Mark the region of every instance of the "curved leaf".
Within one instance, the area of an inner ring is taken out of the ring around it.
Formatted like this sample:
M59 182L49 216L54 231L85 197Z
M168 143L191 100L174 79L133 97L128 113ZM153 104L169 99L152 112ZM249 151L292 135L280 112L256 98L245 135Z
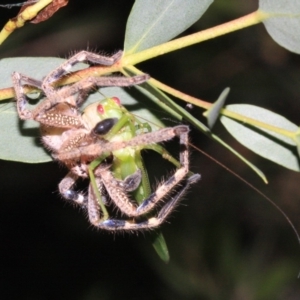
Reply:
M268 32L271 36L278 44L287 49L293 52L300 54L300 1L296 0L259 0L259 9L266 13L271 15L271 18L269 18L264 21L263 22Z
M257 127L259 130L244 125L227 117L222 116L221 121L228 131L243 145L259 155L291 170L300 171L299 160L297 155L293 148L296 144L292 139L277 133ZM226 105L226 109L230 110L250 118L287 130L293 132L297 132L298 126L281 116L265 109L256 106L245 104Z
M52 160L48 153L46 153L39 138L39 130L36 122L32 121L21 122L18 117L16 111L15 105L11 103L6 103L4 106L3 103L0 107L0 119L1 133L0 154L0 158L6 160L17 161L29 163L37 163L46 162Z
M188 28L201 17L213 0L162 0L158 1L146 0L136 0L130 14L126 28L124 47L126 54L130 54L138 52L170 40L181 33Z

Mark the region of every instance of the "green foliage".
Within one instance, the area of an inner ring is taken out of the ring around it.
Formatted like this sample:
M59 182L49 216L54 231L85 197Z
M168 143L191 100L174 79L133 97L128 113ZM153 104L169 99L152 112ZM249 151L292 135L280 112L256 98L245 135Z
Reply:
M249 149L261 156L287 168L296 171L300 172L299 159L295 148L296 144L295 141L281 134L262 128L258 125L257 127L248 127L234 120L224 116L221 116L221 121L228 131L242 144ZM298 126L294 124L285 118L268 110L256 106L244 104L226 105L226 109L247 117L260 121L291 132L295 132L298 130Z
M168 42L171 39L180 34L200 18L212 2L211 0L203 1L191 0L187 1L179 0L161 1L155 6L152 1L136 1L128 19L124 44L125 52L118 69L111 70L121 72L126 75L141 73L133 66L137 63L171 51L177 50L190 45L263 21L268 31L275 41L292 51L299 53L300 40L298 36L299 20L298 16L299 4L295 1L289 1L283 5L276 1L260 1L259 10L248 17L244 17L238 22L231 22L188 36ZM266 181L263 173L213 133L210 129L217 120L220 113L222 116L221 121L229 132L241 143L259 155L292 170L299 171L299 163L296 151L299 146L299 140L298 127L279 115L258 107L243 104L228 106L222 109L229 90L223 92L216 103L212 104L189 96L164 85L152 79L141 87L137 87L148 99L174 117L180 120L184 119L229 150L241 159ZM3 102L0 107L1 116L0 121L1 128L4 128L0 148L0 158L10 160L34 163L45 162L51 160L50 156L45 152L38 139L38 125L31 121L20 121L12 104ZM51 70L57 67L63 60L55 58L13 58L1 60L0 64L1 72L0 76L1 82L0 88L6 88L11 86L10 75L13 71L17 71L40 80ZM141 105L139 97L129 94L118 88L104 88L89 97L85 105L107 97L117 96L122 99L122 103L132 112L144 117L149 123L164 126L160 117L148 107L148 103ZM166 93L205 109L208 120L208 127L186 111L171 99ZM0 91L0 98L5 100L4 90ZM77 69L85 69L87 65L81 64ZM36 94L28 96L36 98Z
M160 1L158 5L153 5L152 1L136 1L128 19L124 44L125 50L125 55L122 60L121 70L125 74L129 69L133 75L140 72L133 67L134 62L145 60L157 55L157 51L153 47L160 49L164 53L170 51L175 48L179 49L198 41L198 37L202 32L184 38L165 43L186 29L202 16L212 1L200 1L192 0L188 2L179 0L173 1ZM223 118L223 122L228 130L237 137L239 131L243 137L253 132L248 126L262 127L254 120L259 120L267 126L275 125L270 129L278 139L273 139L268 145L268 152L264 148L266 142L265 131L255 131L255 139L264 140L263 147L253 146L253 139L247 137L246 142L241 138L236 138L250 149L262 156L293 170L298 170L298 160L290 149L290 144L287 149L281 140L291 139L290 135L286 137L281 123L268 123L268 119L259 117L258 110L243 110L234 115L226 113L226 109L221 110L222 104L227 96L222 94L220 99L214 106L208 103L193 101L188 98L184 100L205 108L211 107L208 111L208 124L211 128L218 118L218 113L239 121L243 120L247 127L240 129L244 126L233 121ZM3 104L1 109L3 117L0 122L3 128L10 128L3 134L4 142L0 150L0 158L26 162L44 162L50 159L42 148L37 146L36 142L29 141L24 130L29 129L31 136L37 137L37 131L31 122L20 122L11 105ZM295 32L298 23L296 15L298 5L291 1L284 5L277 4L273 1L260 1L260 9L255 16L244 22L248 26L255 23L261 18L274 39L289 49L288 42L298 43L297 36ZM10 75L14 70L41 80L50 70L58 66L63 61L56 58L13 58L0 61L1 73L1 87L10 86ZM179 119L184 118L210 137L224 146L239 157L261 176L261 172L243 157L238 154L228 145L217 137L202 123L186 112L172 101L164 92L160 90L160 85L155 82L145 83L143 93L153 102L163 108L169 113ZM228 31L228 24L212 29L210 34L203 33L206 38L210 38ZM186 97L166 86L164 91L182 99ZM148 110L146 116L149 121L155 123L158 119ZM127 100L135 102L134 98L125 93L126 97L122 95L122 101L126 105ZM286 133L292 135L297 147L297 129L294 125L293 132ZM96 93L89 98L88 103L98 100L100 94ZM121 89L113 89L114 95L104 95L104 97L113 96L120 96ZM15 141L18 137L20 146L15 147ZM147 55L142 53L147 48ZM280 34L282 29L285 34ZM286 40L281 40L282 35ZM80 68L87 67L83 64ZM106 89L100 89L104 93ZM270 156L271 151L274 155ZM240 28L239 24L236 29Z
M52 207L48 209L50 217L46 214L40 218L51 230L45 234L45 240L40 239L42 227L32 224L32 230L39 241L29 240L33 253L47 253L46 258L40 256L34 269L39 269L42 261L52 263L52 257L59 262L58 273L60 278L62 258L61 253L64 248L68 250L67 258L73 250L85 254L83 260L81 253L71 266L87 266L88 280L102 298L112 299L110 285L114 291L116 284L130 286L133 281L132 270L144 263L152 266L143 275L155 273L155 278L161 278L161 296L167 298L176 293L182 299L286 299L285 294L296 299L299 294L297 275L299 262L298 252L294 259L288 252L289 260L282 258L287 248L297 249L297 245L289 240L286 231L270 218L258 197L251 196L247 188L239 188L236 183L230 184L228 173L211 171L197 156L197 152L193 151L193 167L198 167L203 176L203 181L194 202L192 196L178 210L187 215L185 219L172 218L169 228L173 234L168 234L168 243L173 258L167 267L151 257L146 258L148 247L142 251L140 261L133 249L129 248L128 255L125 244L137 243L133 236L122 244L117 236L113 242L113 252L110 248L111 237L95 235L92 231L81 231L70 221L65 209L57 218L53 218ZM236 101L244 104L229 105L222 109L225 98L222 93L221 102L212 109L209 123L214 124L219 113L226 129L241 143L259 155L289 169L299 171L299 161L296 151L299 144L299 128L284 117L257 106L245 104L243 97ZM195 127L217 141L243 160L242 156L232 149L210 130L211 125L206 126L171 100L172 96L197 105L206 111L217 105L173 93L150 82L141 87L136 88L146 96L114 88L105 88L89 97L88 104L106 97L118 96L130 111L162 127L162 116L157 116L158 105L176 120L186 119ZM189 20L175 14L175 7L162 17L158 27L151 23L158 18L149 12L157 6L144 0L136 1L127 25L124 62L131 55L136 59L144 49L151 50L152 46L160 47L162 53L168 53L166 42L189 26ZM253 13L254 18L247 23L240 19L224 24L222 33L213 28L204 40L248 26L263 21L269 33L276 42L293 52L299 53L299 1L270 1L260 1L259 11L266 14ZM0 155L2 159L34 163L50 161L50 157L44 150L39 140L38 124L33 122L21 122L16 113L14 103L7 103L8 96L0 106L1 141L0 146ZM26 57L0 60L1 89L12 86L10 75L14 70L41 80L48 72L59 65L63 60L55 58ZM286 185L281 192L282 202L292 209L298 205L285 191L296 188L299 180L290 180L289 173L281 168L276 182ZM22 180L25 174L14 164L11 172L2 178L14 178L9 189L14 190L16 177L20 176L19 183L31 193L36 187L41 189L37 181ZM56 256L51 251L51 241L47 241L48 236L53 236L53 230L62 231L69 240L61 240L61 245L57 246L57 237L53 243L58 248ZM157 236L153 236L157 251L165 261L169 251ZM62 220L63 230L48 226L52 219L58 219ZM179 1L180 15L192 7L185 1ZM179 49L195 43L196 37L188 36L189 43L181 41ZM267 233L258 240L251 240L253 231ZM26 207L25 216L30 209L22 194L21 208ZM151 54L135 61L140 62L156 56ZM233 0L222 4L230 11ZM90 233L92 242L81 245ZM17 212L15 199L8 198ZM83 285L83 278L79 277L77 286ZM138 290L132 285L130 296ZM126 72L134 63L123 66ZM219 69L212 65L212 70L219 74ZM220 148L221 155L227 156L227 152ZM283 69L281 80L285 80L286 74ZM97 269L96 275L92 280L91 273ZM204 9L195 17L194 21L202 15ZM135 11L139 7L138 11L142 18L138 18ZM266 193L277 191L274 186ZM152 34L144 35L145 28ZM21 235L20 244L26 242ZM191 76L188 71L182 78ZM149 98L154 104L150 109ZM269 249L262 249L262 245L267 245ZM138 269L138 281L142 272ZM110 272L113 281L108 282ZM204 1L198 0L199 7ZM224 47L224 53L230 50ZM229 228L232 221L234 228ZM214 226L221 226L216 231ZM192 61L193 66L199 63ZM249 166L255 167L245 160ZM92 297L89 293L85 298ZM43 201L43 207L48 203ZM272 89L277 90L276 84ZM248 245L253 244L256 249Z
M4 102L0 104L0 112L1 116L0 121L0 125L3 130L1 134L0 153L0 158L6 160L17 161L29 163L40 163L52 160L41 144L39 138L40 134L38 128L38 124L33 121L27 121L23 122L19 120L15 105L11 103ZM0 67L1 71L0 76L0 88L5 88L11 86L11 74L17 70L24 74L37 78L41 78L51 70L59 65L63 60L58 58L31 58L26 57L22 58L12 58L2 59L0 62Z
M197 21L204 13L213 0L203 0L200 2L197 0L189 0L185 1L179 0L167 0L157 1L154 6L152 0L136 0L129 17L126 28L126 32L124 46L124 50L126 54L132 54L152 47L163 43L177 36Z
M265 13L270 15L271 17L265 20L264 24L268 32L273 39L280 45L290 51L300 54L300 17L299 19L300 11L300 2L297 0L288 0L284 1L278 0L259 0L259 9Z
M0 124L1 128L7 128L1 133L0 154L0 159L30 163L40 163L52 160L51 156L45 150L40 140L39 124L31 120L21 121L18 116L15 105L12 103L0 102L0 115L1 113ZM58 58L41 58L24 57L22 58L14 58L2 59L0 62L0 69L2 70L0 76L1 81L0 88L4 88L11 85L11 74L16 70L31 77L40 79L63 62L65 60ZM83 108L92 103L108 97L113 97L117 95L122 99L122 104L130 108L132 112L152 123L154 130L163 126L162 121L147 109L131 95L123 89L116 87L102 88L100 93L95 93L89 96L88 100L84 103ZM79 70L88 66L84 64L79 64L74 70ZM18 143L15 142L17 139Z

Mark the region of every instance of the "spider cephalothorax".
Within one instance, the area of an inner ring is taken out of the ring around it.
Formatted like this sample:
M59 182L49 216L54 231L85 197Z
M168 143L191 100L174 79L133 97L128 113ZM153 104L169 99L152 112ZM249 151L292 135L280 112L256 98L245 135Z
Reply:
M57 89L52 86L58 80L78 62L85 61L103 65L112 65L118 61L121 55L120 51L112 57L105 57L83 51L72 57L45 77L42 82L17 73L13 73L13 81L16 95L18 113L21 119L33 119L40 123L43 143L51 151L54 158L68 166L69 172L59 185L59 190L63 197L87 208L90 222L98 228L114 231L119 230L134 230L147 229L159 226L170 213L189 186L200 179L200 175L196 174L187 178L189 171L188 138L189 126L180 125L151 132L149 127L135 118L122 106L117 98L106 99L101 102L89 105L82 114L79 109L91 88L98 86L128 86L142 83L148 79L149 75L141 75L128 78L122 77L112 77L86 78L76 83ZM157 188L155 192L150 193L147 173L143 166L140 152L144 149L150 149L159 153L178 167L174 174ZM26 108L27 100L23 88L22 81L27 84L41 89L46 97L36 108L31 111ZM180 140L180 162L178 162L162 147L158 143L169 140L177 136ZM90 177L90 184L87 196L74 190L74 186L79 177ZM125 217L109 216L107 209L108 200L106 194ZM161 204L159 212L155 215L154 208ZM130 199L130 195L134 195L134 199Z

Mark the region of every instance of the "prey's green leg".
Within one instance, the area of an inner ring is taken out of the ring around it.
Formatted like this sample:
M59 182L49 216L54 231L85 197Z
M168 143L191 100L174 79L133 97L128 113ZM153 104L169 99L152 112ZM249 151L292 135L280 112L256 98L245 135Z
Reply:
M96 196L98 203L103 214L103 217L98 221L107 220L109 217L109 215L106 208L105 204L103 203L102 196L99 191L96 181L94 172L95 170L101 163L105 158L105 156L101 156L93 161L94 162L91 162L88 168L89 176L93 191Z

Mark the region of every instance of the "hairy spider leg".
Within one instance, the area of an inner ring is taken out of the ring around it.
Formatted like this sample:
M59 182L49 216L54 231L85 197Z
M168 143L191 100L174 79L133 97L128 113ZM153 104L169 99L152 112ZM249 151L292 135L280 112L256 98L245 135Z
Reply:
M100 214L100 210L103 214L102 220L107 220L109 216L105 206L108 202L106 198L106 191L101 178L98 171L94 177L93 175L93 181L89 184L88 191L88 197L86 194L74 190L74 186L79 178L74 172L70 171L59 184L59 190L60 194L65 198L63 199L69 200L78 205L88 210L89 219L93 219L93 215L94 217L96 208L99 211L97 215L99 218ZM119 181L120 186L122 186L125 191L130 192L136 189L140 184L142 175L140 170L137 170L135 173L128 176L123 180ZM104 168L108 168L111 166L105 165Z
M77 64L86 61L94 64L106 66L111 66L118 62L122 56L123 51L119 51L112 56L104 56L83 50L77 53L68 59L57 68L48 74L44 79L42 84L42 88L45 89L51 88L51 84L69 72L70 72L71 68Z
M149 130L149 127L135 119L123 106L121 106L118 98L110 98L98 103L91 104L86 110L85 113L94 119L92 112L98 111L103 120L97 123L92 131L92 135L101 135L99 141L107 142L118 134L121 129L123 132L125 127L125 135L135 135L137 130ZM87 177L86 171L83 164L83 170L81 170L81 164L74 166L69 174L64 178L59 186L60 193L64 198L80 205L89 201L87 197L81 192L76 192L73 187L79 177ZM137 189L142 181L144 182L144 175L141 174L145 171L142 163L138 163L137 154L136 151L134 157L138 167L134 167L131 172L124 175L120 181L124 189L129 192ZM104 195L102 182L92 173L90 176L91 178L91 183L89 187L89 195L92 187L94 189L96 194L102 211L104 214L104 218L107 218L105 203L102 203ZM75 147L69 147L69 145L72 141L72 134L69 138L61 147L61 150L71 150ZM107 156L103 156L100 160L104 160ZM124 164L121 164L121 170L122 168ZM74 138L78 137L77 134Z
M113 172L115 182L122 191L126 192L135 190L138 187L133 196L138 203L142 203L150 194L150 185L146 170L144 168L140 150L149 149L156 151L166 159L178 167L180 167L180 163L174 158L161 146L157 144L149 145L150 141L148 139L148 146L133 149L134 156L131 151L126 153L122 148L120 153L113 152L117 158L113 161L118 162L109 167ZM137 131L148 131L152 129L146 124L140 122L135 118L123 107L119 103L116 98L111 99L106 99L103 104L99 104L100 108L95 104L99 110L103 113L106 111L105 119L98 123L94 128L101 128L100 132L110 145L112 139L119 135L121 130L123 135L121 139L133 137L137 135ZM91 223L95 216L95 210L99 209L98 223L100 218L103 221L109 217L106 210L105 203L103 203L103 188L100 189L99 176L101 179L101 172L97 168L110 153L103 154L91 163L89 169L90 184L89 189L88 209ZM63 189L61 187L66 187L63 181L60 187L61 193L66 199L77 201L83 197L80 193L77 196L75 191L71 189L74 182ZM116 116L120 118L118 122L111 122ZM97 109L91 105L90 110ZM107 128L106 123L111 125ZM97 200L96 204L91 204ZM118 163L119 159L122 163ZM100 213L104 214L100 217ZM106 130L103 132L103 127ZM134 182L134 187L131 186ZM132 205L130 202L128 205Z
M91 182L91 186L98 202L104 215L99 219L104 220L109 217L104 203L102 199L102 196L97 179L94 174L94 170L102 163L105 158L115 151L129 147L133 147L138 148L134 151L140 150L144 147L154 150L160 153L171 162L178 166L178 162L169 155L166 155L166 150L162 151L163 148L158 147L154 147L154 144L171 139L182 131L186 132L183 144L188 144L187 136L189 128L184 125L179 125L175 127L165 128L160 130L139 135L132 138L131 140L119 142L109 142L101 146L99 150L102 148L105 151L99 151L92 157L98 157L89 166L89 175ZM165 185L162 185L158 191L150 196L150 198L140 206L141 212L137 211L136 206L133 206L129 199L127 198L126 191L116 178L112 176L112 180L108 179L105 187L107 190L111 189L110 184L114 185L118 188L116 193L111 192L110 196L116 205L122 210L123 206L125 206L124 213L134 215L140 215L145 213L151 209L160 198L167 194L185 175L188 170L188 162L187 149L185 149L183 153L180 154L181 162L185 161L185 167L180 169L174 174L172 178L167 181ZM147 174L143 167L142 161L142 157L138 156L136 167L143 171L141 188L143 192L139 193L140 197L138 202L141 203L150 193L149 182ZM61 194L67 199L73 200L77 203L83 200L76 200L83 197L80 193L76 196L76 192L70 188L75 184L75 179L66 189L63 181L60 187ZM59 154L56 156L61 156L65 155L62 160L75 159L74 153L78 149L72 149L74 150ZM91 147L87 146L78 148L82 148L78 159L82 155L88 156L90 150L84 152L84 149ZM124 122L125 116L112 129L109 133L114 132L114 128L117 128ZM136 156L141 152L135 152ZM110 175L107 171L104 175ZM102 175L100 180L103 180ZM178 179L177 183L174 182ZM152 199L153 203L149 200Z
M96 158L102 155L110 153L128 147L133 147L133 148L146 146L150 144L155 144L170 140L175 137L178 136L178 132L184 131L189 132L188 126L184 125L178 125L173 127L168 127L152 132L142 134L136 136L129 140L123 141L125 140L112 141L108 143L103 144L95 143L91 145L84 146L78 147L71 151L67 151L53 155L54 158L62 161L73 160L79 157L84 156L89 156L92 158Z
M60 90L61 98L60 96L61 101L59 102L63 102L63 98L67 98L73 95L80 93L84 95L93 88L97 86L98 87L112 86L113 87L126 87L140 84L150 79L150 76L147 74L141 74L143 75L138 75L131 77L120 77L115 76L107 77L106 76L100 77L90 77L84 78L78 82L64 88ZM79 100L75 103L81 104L83 100Z
M14 72L12 76L16 96L18 113L21 119L33 119L45 125L61 128L79 128L83 126L80 114L78 112L78 105L81 105L86 99L89 90L95 86L113 86L126 87L142 83L149 79L149 75L139 75L132 77L92 77L86 78L72 85L61 88L56 91L49 86L42 86L44 92L47 98L41 102L31 111L26 108L28 102L23 88L22 81L27 84L41 89L41 82L24 75L20 73ZM77 93L77 97L71 97Z
M127 195L114 177L111 172L104 172L101 175L104 185L111 198L119 209L128 216L133 217L139 216L147 213L160 201L164 199L164 197L168 195L170 191L182 181L189 172L188 138L188 134L189 130L187 126L181 125L174 130L176 136L180 137L180 163L181 167L176 170L173 176L172 176L164 183L157 188L157 190L146 199L136 208L131 202ZM151 136L155 136L160 134L160 130L135 137L135 139L141 138L147 135L149 139L146 143L146 145L152 142ZM97 159L89 165L89 174L91 175L93 170L102 162L98 159Z
M105 86L112 86L125 87L142 83L150 78L150 76L145 74L143 75L139 75L132 77L91 77L85 78L70 86L63 88L59 91L60 95L59 99L64 99L76 94L77 94L76 105L79 106L86 100L88 93L93 87L98 86L100 87ZM51 85L65 75L69 73L73 66L82 62L86 62L104 66L111 66L118 62L122 56L123 51L119 51L112 56L105 56L82 50L68 59L57 68L48 74L44 79L42 83L42 89L49 95L57 93L54 86Z
M12 77L13 84L17 102L17 110L20 118L23 119L32 119L34 114L34 113L25 108L28 102L26 98L25 90L23 84L22 86L22 81L23 81L29 85L35 87L39 89L41 89L42 82L17 72L13 72Z
M92 202L90 200L90 204L95 206L90 208L90 212L89 216L90 218L90 222L98 228L107 230L112 231L138 231L144 229L144 230L151 229L158 227L162 224L174 209L180 200L191 185L197 182L200 178L200 174L194 174L185 181L171 198L161 209L158 213L157 216L151 217L143 221L134 223L134 220L130 220L110 219L102 221L99 215L99 211L97 208L98 202L95 196ZM102 178L107 176L107 174L111 171L103 169L101 172ZM93 195L91 192L91 197Z
M162 208L156 217L152 217L145 221L136 223L124 220L110 219L101 218L99 208L99 196L97 196L94 189L90 196L95 198L90 201L90 208L91 214L89 212L90 222L99 228L115 231L120 230L133 230L148 229L157 227L168 217L170 213L175 207L179 200L191 184L197 182L200 178L200 174L194 174L183 183L182 182L189 170L188 165L189 162L187 144L188 146L188 127L183 125L182 124L176 134L180 137L180 144L181 148L180 157L180 164L183 166L177 170L171 178L164 183L149 197L143 201L141 205L137 208L128 197L126 192L120 183L120 181L116 179L111 171L107 168L102 168L100 160L95 160L90 166L90 177L93 173L93 170L98 167L96 170L98 176L100 175L104 185L110 197L117 207L119 207L120 211L130 217L137 217L142 216L150 212L157 203L163 199L173 190L175 186L182 184L175 194ZM162 151L162 149L157 148L158 153Z
M83 192L75 191L74 186L79 178L74 172L70 171L59 184L59 191L61 195L62 195L64 199L69 200L75 204L79 205L79 206L88 210L89 215L93 214L93 210L97 207L100 215L100 210L102 211L104 220L108 218L108 214L105 206L103 205L107 204L105 197L105 188L103 184L101 179L96 177L94 179L95 186L93 187L90 183L88 189L88 195L84 194ZM101 199L101 201L97 201L97 204L94 200L95 196L91 197L96 189L97 193L96 199ZM92 206L91 202L94 202Z
M71 171L63 178L63 179L59 184L59 191L62 196L67 200L70 200L75 203L81 206L86 207L88 201L87 196L80 192L76 191L73 190L73 186L74 186L79 177Z

